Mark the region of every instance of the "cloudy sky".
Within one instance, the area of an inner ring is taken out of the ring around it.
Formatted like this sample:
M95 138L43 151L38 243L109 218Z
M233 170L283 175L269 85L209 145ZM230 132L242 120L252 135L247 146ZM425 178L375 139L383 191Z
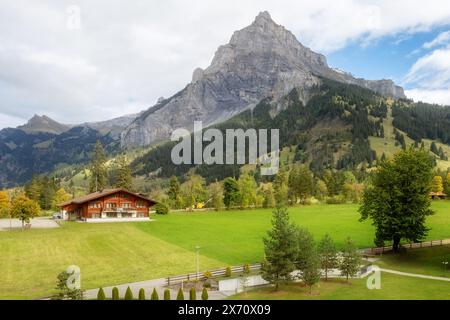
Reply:
M97 121L143 110L154 104L160 96L168 97L180 90L191 80L192 72L196 67L207 67L219 45L227 43L234 31L249 25L260 11L268 10L275 21L293 32L303 44L327 56L330 65L350 72L356 76L371 79L391 78L407 89L407 95L413 99L450 105L450 3L446 0L383 0L376 1L352 0L294 0L290 1L244 0L217 1L213 0L140 0L130 1L108 0L35 1L15 0L0 0L0 128L18 126L35 114L45 114L63 123L77 123L87 121Z

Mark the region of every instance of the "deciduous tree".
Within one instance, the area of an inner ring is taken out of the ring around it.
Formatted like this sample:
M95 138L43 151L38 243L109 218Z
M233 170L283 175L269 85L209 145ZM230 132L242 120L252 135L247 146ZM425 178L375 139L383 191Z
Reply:
M393 159L381 162L373 176L372 183L364 192L363 203L360 208L361 220L371 218L376 228L376 235L375 244L380 247L386 241L393 241L393 250L397 253L402 237L412 242L416 242L422 239L427 235L428 229L425 224L427 216L434 214L430 207L431 202L429 195L431 189L432 173L433 166L431 158L427 151L410 148L395 155Z
M30 199L24 195L19 195L12 200L11 212L11 216L18 219L22 221L22 230L25 223L29 223L32 218L40 215L40 209L39 204L35 201Z

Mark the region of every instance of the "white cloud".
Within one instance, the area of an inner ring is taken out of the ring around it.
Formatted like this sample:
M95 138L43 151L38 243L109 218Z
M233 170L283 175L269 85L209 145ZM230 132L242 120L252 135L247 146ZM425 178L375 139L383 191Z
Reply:
M427 49L431 49L437 46L448 43L450 40L450 31L446 31L439 34L434 40L430 42L426 42L423 46L423 48Z
M268 10L275 21L295 33L301 42L319 52L328 53L342 48L355 41L367 45L386 35L401 35L424 31L450 23L450 6L447 0L430 0L425 4L419 0L388 0L368 1L346 0L339 1L325 0L283 0L279 1L259 0L231 0L227 1L195 0L137 1L126 3L118 0L34 1L17 0L13 1L0 0L0 114L25 121L35 113L46 114L64 123L72 123L106 119L126 113L133 113L151 106L161 96L169 96L181 89L191 80L192 71L197 67L206 67L210 62L218 46L228 42L233 32L250 24L259 11ZM66 9L74 3L80 7L81 29L66 28L70 17ZM416 79L425 67L417 66ZM1 128L8 121L0 121Z
M450 105L450 90L448 89L435 90L419 89L412 89L410 90L406 90L405 93L407 96L415 101L419 101L438 104L443 105Z

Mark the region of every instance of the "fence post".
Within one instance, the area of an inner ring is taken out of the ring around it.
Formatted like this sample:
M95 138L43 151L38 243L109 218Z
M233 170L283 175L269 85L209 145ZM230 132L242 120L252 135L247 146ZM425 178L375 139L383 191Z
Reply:
M170 286L170 277L168 277L167 280L168 286Z
M191 275L187 274L187 280L190 281L190 276Z

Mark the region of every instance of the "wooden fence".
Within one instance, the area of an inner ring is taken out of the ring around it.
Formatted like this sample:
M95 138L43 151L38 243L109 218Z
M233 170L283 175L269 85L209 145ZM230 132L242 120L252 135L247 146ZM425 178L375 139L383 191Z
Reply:
M401 244L402 249L403 248L410 249L423 248L439 246L448 245L450 244L450 239L445 239L443 240L435 240L416 243ZM390 252L393 250L393 246L387 246L383 247L378 247L366 249L362 250L362 253L366 255L377 255Z
M176 276L166 277L166 283L168 286L182 283L182 282L194 280L204 280L205 278L204 273L206 272L201 272L197 273L193 272L195 273L190 273ZM207 271L214 277L225 276L227 268L220 268L222 269L211 270ZM230 268L232 273L244 272L245 269L245 265L241 266L236 266ZM262 266L261 262L256 264L249 264L250 271L255 271L261 269Z

